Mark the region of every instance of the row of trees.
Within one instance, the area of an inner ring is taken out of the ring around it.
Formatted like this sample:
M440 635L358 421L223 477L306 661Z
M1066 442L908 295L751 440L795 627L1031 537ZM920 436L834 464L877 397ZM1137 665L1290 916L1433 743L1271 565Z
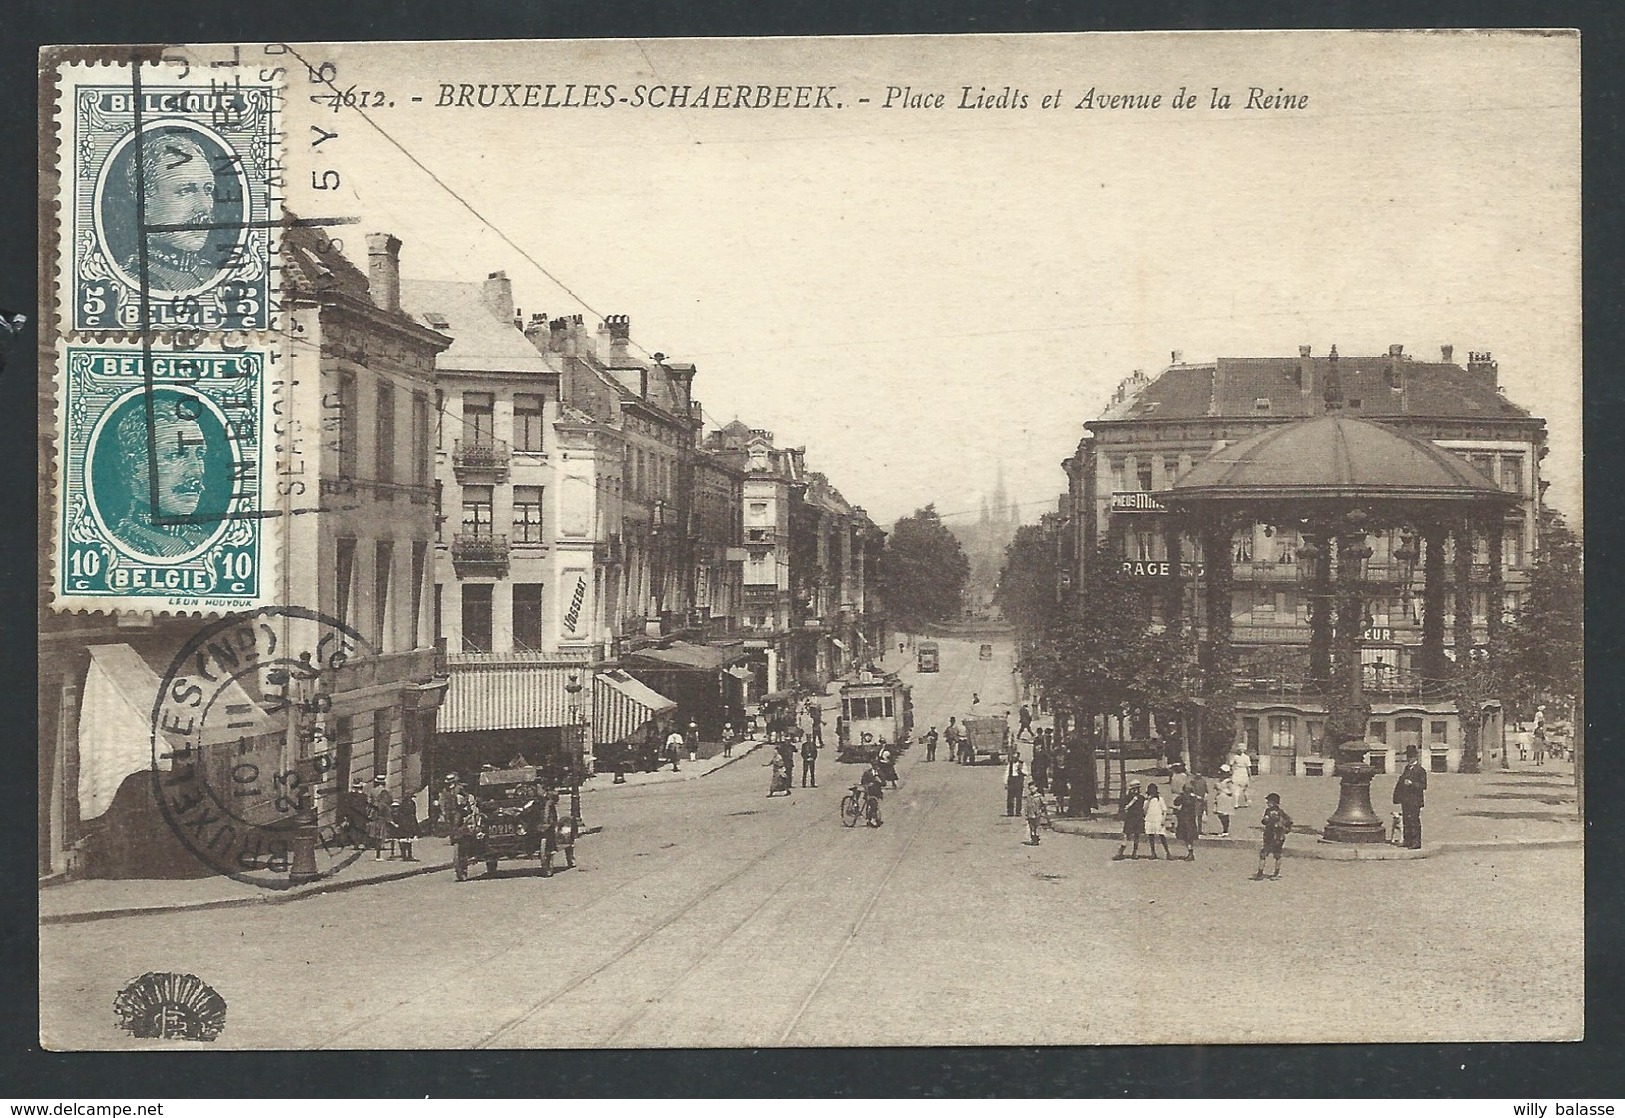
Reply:
M1235 714L1203 705L1198 646L1188 625L1153 630L1144 586L1121 574L1117 557L1102 550L1095 554L1073 611L1062 610L1057 591L1062 576L1055 537L1045 525L1021 526L1008 548L996 601L1018 630L1018 665L1026 678L1079 721L1092 773L1093 728L1097 721L1131 707L1158 712L1164 737L1177 736L1200 715L1218 726L1232 723ZM1557 511L1546 510L1528 589L1517 612L1487 655L1455 665L1453 689L1465 726L1474 726L1484 701L1499 698L1510 720L1525 720L1540 703L1574 713L1577 783L1583 778L1583 577L1581 544ZM1201 765L1217 766L1228 731L1210 734L1206 754L1196 758Z

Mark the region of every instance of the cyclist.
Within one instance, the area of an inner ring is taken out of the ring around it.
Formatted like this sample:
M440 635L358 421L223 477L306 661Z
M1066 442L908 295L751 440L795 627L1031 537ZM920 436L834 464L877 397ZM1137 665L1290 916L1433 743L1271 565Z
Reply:
M864 815L868 826L875 827L881 826L880 803L884 795L884 780L876 764L872 763L864 772L861 778L862 787L865 795Z

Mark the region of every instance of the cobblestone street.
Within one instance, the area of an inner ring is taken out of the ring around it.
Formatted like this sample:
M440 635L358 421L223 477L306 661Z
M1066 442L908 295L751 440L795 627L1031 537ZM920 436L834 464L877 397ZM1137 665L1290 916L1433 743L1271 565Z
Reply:
M604 790L586 798L587 823L604 829L582 841L580 869L545 878L519 862L461 885L441 871L287 903L42 926L42 951L54 962L41 986L43 1042L53 1048L138 1046L113 1026L112 1001L125 982L149 969L195 972L228 1000L229 1022L217 1045L252 1048L886 1045L1322 1041L1476 1041L1577 1038L1583 1029L1583 855L1578 845L1533 849L1491 845L1403 863L1288 859L1280 881L1249 881L1257 853L1252 841L1201 846L1197 862L1110 861L1110 844L1056 832L1028 848L1023 821L1004 817L1001 769L925 762L918 746L903 756L901 788L886 795L884 828L842 828L836 805L857 771L823 754L819 787L768 800L764 750L700 779ZM972 644L944 640L941 674L915 676L916 733L967 709L972 690L990 703L1011 697L1008 651L981 663ZM442 858L440 839L419 856Z

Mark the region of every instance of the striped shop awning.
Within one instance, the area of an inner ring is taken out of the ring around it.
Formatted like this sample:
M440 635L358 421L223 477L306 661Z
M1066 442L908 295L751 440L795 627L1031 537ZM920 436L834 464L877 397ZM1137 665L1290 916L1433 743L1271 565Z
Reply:
M595 678L594 691L593 736L595 742L601 744L617 743L628 739L657 715L676 708L677 704L623 671L613 670L598 673Z
M450 678L445 700L438 713L437 730L443 732L559 727L572 725L571 697L566 688L572 674L585 686L590 673L586 664L574 661L528 659L509 655L463 654L448 658Z

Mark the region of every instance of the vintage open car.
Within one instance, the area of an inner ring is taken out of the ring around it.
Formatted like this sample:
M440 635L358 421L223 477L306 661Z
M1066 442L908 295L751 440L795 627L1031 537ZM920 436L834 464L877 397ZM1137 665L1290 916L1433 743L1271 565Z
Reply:
M535 858L541 862L544 877L552 874L554 854L563 853L567 867L574 867L577 823L568 789L562 800L553 785L536 765L481 772L472 794L473 803L452 831L455 848L454 867L457 881L466 881L470 864L484 860L488 874L496 872L498 860L505 858Z

